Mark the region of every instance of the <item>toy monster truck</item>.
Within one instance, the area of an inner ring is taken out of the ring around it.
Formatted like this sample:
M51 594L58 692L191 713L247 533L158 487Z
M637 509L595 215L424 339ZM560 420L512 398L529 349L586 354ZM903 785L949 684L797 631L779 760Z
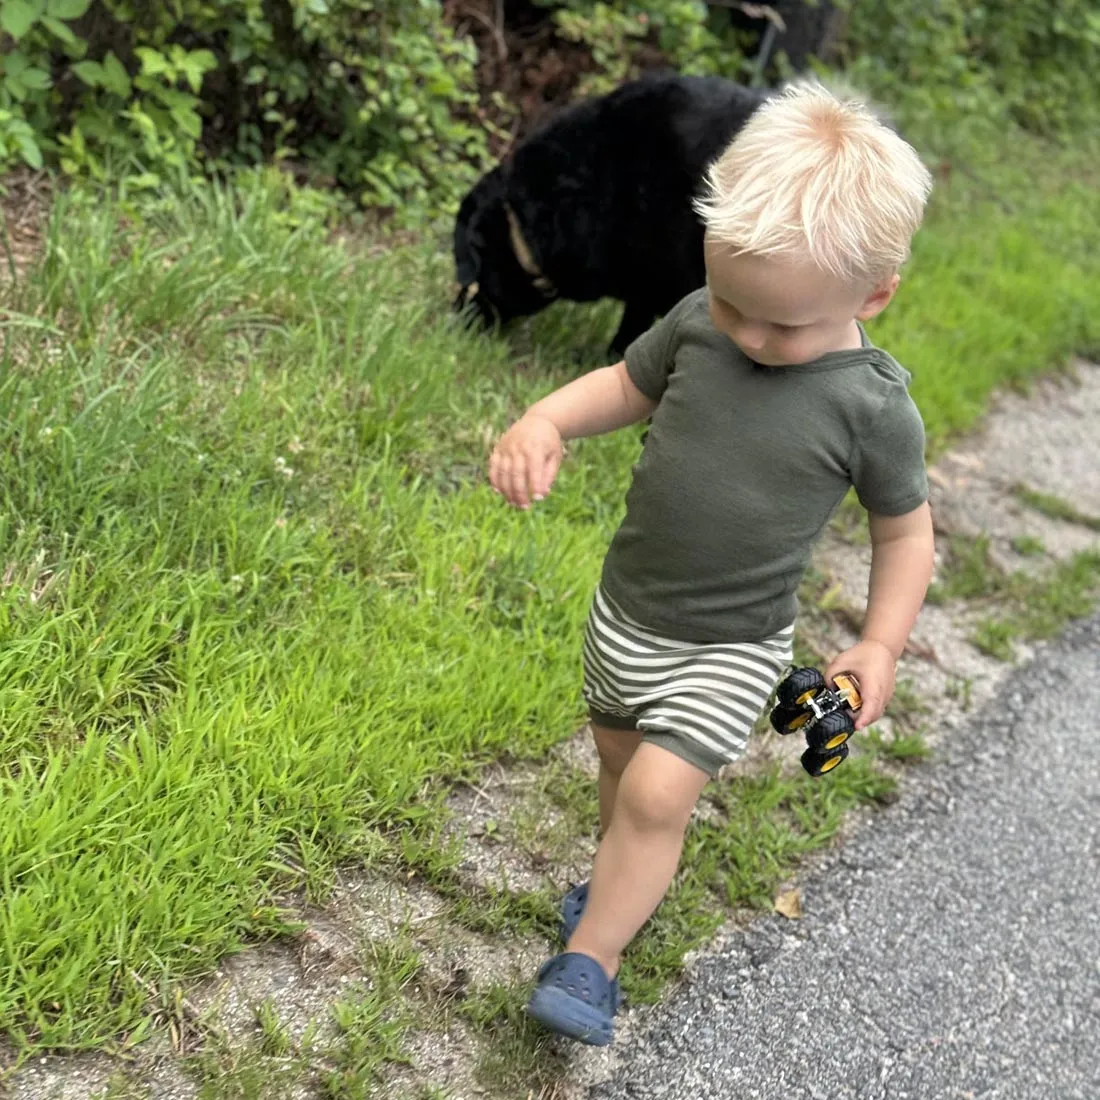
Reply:
M852 676L840 673L834 677L834 687L830 687L819 670L812 667L799 667L792 670L777 687L777 704L770 713L771 724L778 733L785 735L799 731L804 733L808 747L801 757L801 765L811 776L818 777L838 766L849 754L847 742L854 731L854 712L860 708L862 702L857 683Z

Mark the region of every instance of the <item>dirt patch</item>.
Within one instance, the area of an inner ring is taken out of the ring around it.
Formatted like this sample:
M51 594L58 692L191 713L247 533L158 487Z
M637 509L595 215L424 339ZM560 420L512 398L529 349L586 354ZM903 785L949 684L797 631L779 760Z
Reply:
M52 182L46 174L33 172L28 169L14 169L0 178L0 285L18 278L41 252L54 189Z

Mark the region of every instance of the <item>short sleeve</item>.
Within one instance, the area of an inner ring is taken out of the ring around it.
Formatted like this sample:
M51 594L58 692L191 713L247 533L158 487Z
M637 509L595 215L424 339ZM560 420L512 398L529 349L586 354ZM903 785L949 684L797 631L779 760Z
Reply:
M856 441L850 463L852 484L863 507L870 513L888 516L903 515L914 510L928 499L928 484L925 457L925 430L919 411L905 388L900 385L888 398L872 422Z
M628 374L635 386L647 397L655 401L660 399L668 383L668 378L674 364L681 319L698 301L700 294L707 294L705 289L691 293L675 305L664 318L634 340L627 348L624 356Z

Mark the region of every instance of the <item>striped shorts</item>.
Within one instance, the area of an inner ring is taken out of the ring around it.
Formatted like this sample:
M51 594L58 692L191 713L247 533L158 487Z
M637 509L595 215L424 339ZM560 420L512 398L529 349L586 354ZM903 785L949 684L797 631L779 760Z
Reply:
M711 775L743 754L753 726L763 712L780 677L792 661L793 625L760 642L696 643L675 640L655 634L622 612L600 587L592 605L583 642L584 694L592 723L609 728L642 731L643 740L656 743Z

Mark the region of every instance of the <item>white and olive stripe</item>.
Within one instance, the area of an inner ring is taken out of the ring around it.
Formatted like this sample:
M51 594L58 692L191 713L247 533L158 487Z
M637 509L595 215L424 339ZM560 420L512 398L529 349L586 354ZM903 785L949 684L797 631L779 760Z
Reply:
M765 708L779 678L792 661L793 625L759 642L697 643L674 640L654 633L624 614L600 588L593 602L584 639L584 694L593 723L642 731L646 740L655 742L711 773L742 755L753 726Z

